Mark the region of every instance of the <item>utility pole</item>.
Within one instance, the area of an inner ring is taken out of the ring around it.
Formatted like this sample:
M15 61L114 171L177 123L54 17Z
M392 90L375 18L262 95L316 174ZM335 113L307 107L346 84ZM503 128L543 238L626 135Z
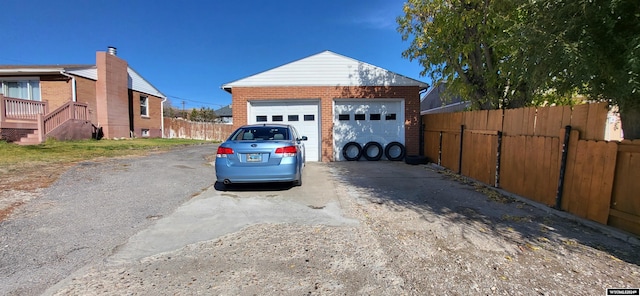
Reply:
M183 118L186 119L185 103L184 99L182 102L182 104Z

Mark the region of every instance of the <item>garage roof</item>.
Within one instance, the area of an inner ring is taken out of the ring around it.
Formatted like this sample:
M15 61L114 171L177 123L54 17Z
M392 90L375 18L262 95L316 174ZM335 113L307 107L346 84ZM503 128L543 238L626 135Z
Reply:
M429 85L425 83L358 60L329 51L325 51L320 53L238 80L222 85L223 89L231 93L233 87L259 87L282 86L418 86L422 89L427 89Z

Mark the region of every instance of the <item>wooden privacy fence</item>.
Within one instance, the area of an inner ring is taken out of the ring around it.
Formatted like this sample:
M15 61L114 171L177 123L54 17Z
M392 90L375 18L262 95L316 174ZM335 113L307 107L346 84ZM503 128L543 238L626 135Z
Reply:
M424 154L434 162L461 174L530 199L600 223L610 225L640 235L640 154L640 141L603 142L608 109L605 103L574 106L536 107L507 110L491 110L423 115L424 135Z
M225 141L233 131L232 125L226 124L207 122L196 122L190 121L180 118L164 118L164 138L182 138L203 140L220 141Z

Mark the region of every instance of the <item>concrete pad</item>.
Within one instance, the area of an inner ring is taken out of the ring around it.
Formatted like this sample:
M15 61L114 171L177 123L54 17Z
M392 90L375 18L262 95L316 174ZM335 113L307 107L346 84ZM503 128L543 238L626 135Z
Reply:
M268 223L284 223L310 225L320 224L333 226L358 224L357 220L343 217L334 185L327 166L320 163L309 163L303 171L303 186L293 187L287 184L250 184L233 186L222 192L212 186L193 199L181 206L172 214L157 220L155 224L131 237L127 243L117 249L114 255L109 258L109 262L118 263L139 259L160 253L176 250L190 244L215 239L221 236L238 231L250 225Z

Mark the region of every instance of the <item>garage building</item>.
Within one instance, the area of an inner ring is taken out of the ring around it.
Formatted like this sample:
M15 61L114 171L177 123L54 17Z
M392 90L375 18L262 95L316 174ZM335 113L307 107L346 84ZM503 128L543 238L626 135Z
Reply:
M342 149L347 142L356 142L364 146L367 142L375 141L383 147L392 142L399 142L405 146L407 155L419 155L420 93L429 88L426 83L400 75L376 66L329 51L326 51L238 80L223 85L222 88L232 94L233 126L236 128L246 124L263 123L281 123L294 125L301 135L307 136L309 140L305 144L308 161L343 161Z

